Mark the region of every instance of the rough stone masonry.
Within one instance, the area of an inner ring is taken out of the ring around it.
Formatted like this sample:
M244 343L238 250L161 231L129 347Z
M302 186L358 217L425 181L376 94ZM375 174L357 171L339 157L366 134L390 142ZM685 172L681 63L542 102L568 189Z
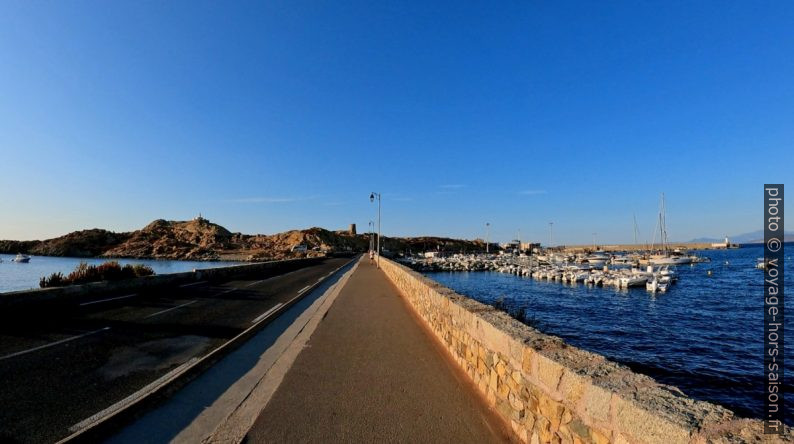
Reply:
M519 322L502 312L461 295L397 263L381 259L383 271L443 344L457 363L474 382L490 404L509 425L521 441L531 443L692 443L793 442L791 430L787 429L783 437L764 435L761 421L738 418L729 410L713 404L688 398L677 388L660 384L645 375L638 374L599 355L569 346L559 338L541 333Z

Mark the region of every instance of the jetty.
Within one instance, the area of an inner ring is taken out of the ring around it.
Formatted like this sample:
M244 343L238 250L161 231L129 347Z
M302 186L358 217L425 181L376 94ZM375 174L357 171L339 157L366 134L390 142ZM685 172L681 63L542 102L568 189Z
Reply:
M17 313L4 323L6 335L0 339L0 377L4 404L19 407L2 411L0 436L8 440L143 442L448 442L607 443L792 442L790 428L780 437L764 437L761 421L741 418L721 406L687 398L683 393L591 352L581 350L523 324L502 311L460 295L397 262L381 256L379 269L366 255L353 257L281 261L142 278L130 281L20 292L5 300L3 314ZM58 320L33 329L28 319ZM42 384L25 384L32 371ZM58 369L44 363L58 360Z

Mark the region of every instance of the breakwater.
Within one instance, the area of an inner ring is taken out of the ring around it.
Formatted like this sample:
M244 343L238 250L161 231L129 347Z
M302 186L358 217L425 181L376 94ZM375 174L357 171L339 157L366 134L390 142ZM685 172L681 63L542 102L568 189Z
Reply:
M758 442L764 440L762 422L738 418L728 409L709 403L688 398L676 388L659 384L648 376L638 374L599 355L569 346L559 338L541 333L513 319L505 313L461 295L397 263L382 258L381 265L386 274L478 388L490 404L523 442L645 442L649 443ZM792 440L791 431L787 430L785 440Z

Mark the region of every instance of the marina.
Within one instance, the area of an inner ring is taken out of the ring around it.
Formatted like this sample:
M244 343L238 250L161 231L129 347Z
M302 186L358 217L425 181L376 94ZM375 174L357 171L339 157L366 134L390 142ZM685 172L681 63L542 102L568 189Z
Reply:
M678 279L675 269L675 265L692 265L711 262L709 258L704 256L680 254L675 256L664 256L666 260L655 260L661 256L629 254L620 254L608 255L602 252L597 252L588 255L552 253L533 255L516 255L510 254L488 255L470 255L456 254L449 257L406 258L401 261L415 270L424 272L437 271L492 271L559 283L621 288L643 287L652 292L666 292Z
M632 273L633 256L613 255L607 264L608 272L581 262L588 256L568 256L567 261L558 262L564 255L549 255L545 264L536 257L453 257L414 262L426 276L459 293L487 304L499 307L525 323L545 333L561 337L572 345L598 353L667 384L677 387L688 396L721 404L746 417L762 417L764 399L758 395L763 389L763 368L757 357L760 352L758 339L763 333L763 311L757 302L763 290L763 271L756 268L757 258L762 255L762 246L756 245L737 249L708 251L711 261L687 265L668 266L674 282L665 293L650 291L644 268L635 262L636 274ZM628 286L588 284L586 279L603 273L629 279L634 275L645 283ZM786 285L791 285L792 264L786 261ZM794 366L786 362L786 372L794 372ZM786 421L794 424L794 417L788 411ZM581 267L581 271L565 270L571 266ZM794 328L790 320L786 320L786 328ZM791 353L791 346L786 343L786 351Z

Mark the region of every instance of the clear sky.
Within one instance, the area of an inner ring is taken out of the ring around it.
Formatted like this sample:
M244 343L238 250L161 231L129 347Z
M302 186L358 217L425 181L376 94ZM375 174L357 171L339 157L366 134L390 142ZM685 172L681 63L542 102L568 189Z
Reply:
M367 199L371 190L383 193L383 234L482 237L489 221L492 239L548 240L548 221L554 221L554 243L590 243L594 231L598 242L632 241L634 213L643 239L653 231L660 192L666 192L668 231L672 240L740 233L761 229L762 183L794 183L794 5L783 1L558 2L554 1L455 2L327 1L214 2L186 1L8 1L0 2L0 239L46 238L85 228L136 229L157 218L188 219L199 213L235 232L266 233L313 226L339 229L354 221L363 232L377 210Z

